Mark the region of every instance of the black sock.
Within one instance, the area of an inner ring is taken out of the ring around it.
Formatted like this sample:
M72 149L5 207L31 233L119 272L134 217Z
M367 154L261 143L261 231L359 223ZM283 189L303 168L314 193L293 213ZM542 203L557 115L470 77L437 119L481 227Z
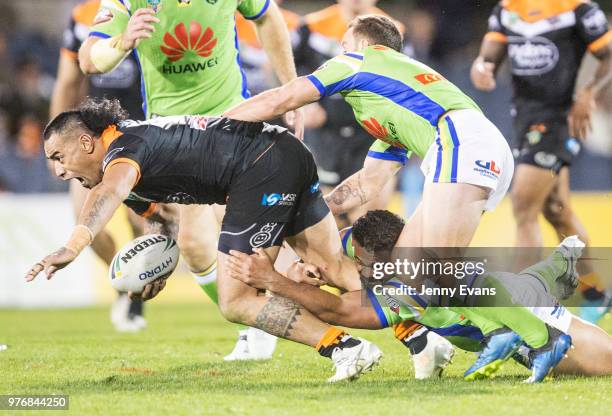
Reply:
M401 341L410 351L412 355L418 354L424 350L427 345L427 333L430 331L424 327L416 331L412 334Z
M356 339L349 335L345 335L337 342L324 347L321 347L318 351L320 355L324 357L331 358L333 351L337 348L341 349L346 348L350 348L360 344L362 342Z

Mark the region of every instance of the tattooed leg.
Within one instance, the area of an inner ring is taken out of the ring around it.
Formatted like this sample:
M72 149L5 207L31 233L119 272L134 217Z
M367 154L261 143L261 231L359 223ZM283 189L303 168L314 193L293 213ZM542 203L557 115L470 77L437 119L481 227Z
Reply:
M325 324L295 302L285 298L275 297L258 296L257 290L231 277L226 272L225 260L228 255L218 252L218 270L217 279L220 309L225 318L233 322L257 327L271 334L287 339L315 347L328 329L329 325ZM279 247L274 247L266 250L273 253L275 258Z

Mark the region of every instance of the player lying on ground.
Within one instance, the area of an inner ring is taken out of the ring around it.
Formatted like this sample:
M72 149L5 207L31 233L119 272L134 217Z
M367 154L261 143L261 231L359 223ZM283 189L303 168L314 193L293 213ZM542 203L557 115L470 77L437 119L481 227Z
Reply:
M478 308L474 308L469 319L446 308L428 306L426 298L415 294L390 295L390 290L409 288L401 279L393 278L361 290L346 293L338 297L317 288L312 279L319 273L314 266L296 262L289 270L286 278L274 271L269 259L262 253L249 256L231 252L237 261L230 261L231 276L258 288L268 290L297 301L323 321L354 328L379 329L407 320L416 321L443 335L460 348L472 351L480 350L480 342L489 334L499 329L499 325L478 314ZM531 307L532 312L551 325L571 336L575 347L555 369L556 374L603 375L612 375L612 338L601 329L576 317L558 303L553 294L566 297L573 288L571 284L576 281L575 260L569 255L577 251L562 245L547 259L521 272L519 276L508 274L503 277L515 296L522 298L538 296L556 307ZM346 254L360 263L362 258L375 258L374 253L390 252L404 228L404 220L387 211L372 211L356 221L352 228L341 231ZM521 347L515 356L520 363L532 369L534 354L527 348ZM508 313L512 313L511 308L503 308ZM419 342L424 343L428 340L422 337ZM516 284L519 278L522 284Z
M339 92L353 109L360 124L378 138L364 163L363 169L344 181L326 199L333 213L338 214L371 200L401 167L409 153L413 152L424 160L422 169L426 177L422 201L397 241L398 247L449 247L457 249L456 258L461 257L461 248L468 246L485 211L493 209L506 193L511 181L514 164L511 152L503 136L469 97L431 68L402 54L402 36L393 22L384 16L372 15L355 18L341 42L346 53L329 61L311 75L294 80L282 87L265 92L238 105L226 113L229 117L249 121L266 120ZM534 349L543 349L558 341L550 338L544 324L523 308L517 308L513 316L503 316L505 325L520 335ZM483 356L493 361L479 361L484 367L502 358L507 349L490 347ZM405 260L405 256L395 252L393 260ZM493 336L489 342L498 344ZM487 314L495 314L495 307Z
M257 290L228 276L225 264L230 249L250 253L254 247L263 248L274 259L284 238L302 258L330 274L329 281L350 291L359 286L358 273L353 263L342 255L342 247L333 218L319 191L315 164L307 148L284 128L265 124L195 116L163 117L143 122L125 121L125 115L117 101L91 99L76 110L61 113L48 124L44 132L46 156L53 162L57 176L64 180L76 179L85 187L91 189L75 228L66 245L34 265L25 278L32 281L43 269L49 279L58 270L70 264L105 225L123 202L136 211L150 218L156 216L156 202L186 204L226 204L227 209L222 226L218 250L219 268L218 281L220 310L228 320L257 327L271 334L315 347L321 355L332 358L337 371L330 381L355 378L378 362L382 354L375 345L352 337L341 330L323 323L299 305L287 298L258 296ZM145 288L143 299L155 296L166 285L162 279ZM344 285L332 276L355 276L353 287Z

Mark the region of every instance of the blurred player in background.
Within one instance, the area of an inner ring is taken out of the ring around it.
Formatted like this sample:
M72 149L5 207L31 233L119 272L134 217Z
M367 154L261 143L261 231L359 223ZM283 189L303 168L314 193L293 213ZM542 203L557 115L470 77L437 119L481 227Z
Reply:
M495 7L489 21L488 33L484 37L479 55L472 66L471 76L475 87L485 91L496 89L495 75L505 57L509 56L514 90L513 111L516 142L515 156L517 163L512 192L514 215L517 222L517 247L539 247L543 244L537 216L541 213L554 228L559 238L577 234L583 242L589 241L586 230L570 206L569 170L572 160L580 151L580 141L584 141L591 127L590 119L597 97L610 80L612 56L610 46L612 35L605 15L595 2L579 0L505 0ZM581 290L586 300L580 316L595 323L609 310L612 301L594 270L581 270ZM587 50L600 61L593 79L574 95L576 79L583 57Z
M57 75L50 106L50 120L62 112L76 107L85 95L114 98L119 99L132 118L139 120L144 119L140 89L140 75L137 63L132 56L128 57L110 73L86 77L79 68L78 51L82 43L87 37L100 5L100 0L88 0L75 6L72 11L69 25L64 31ZM111 320L117 331L137 331L146 328L146 322L142 315L143 304L141 299L130 300L126 293L120 293L111 310ZM111 262L116 251L115 243L109 233L103 230L92 243L91 247L100 259L108 266ZM75 215L79 215L88 191L76 181L70 181L70 189ZM129 221L136 236L141 235L143 224L142 219L130 211L128 215Z
M304 139L315 157L322 188L325 194L360 169L363 161L374 139L355 122L352 109L338 96L331 96L307 107L307 127L312 128ZM294 51L298 72L303 75L311 73L328 60L342 53L341 40L351 21L357 16L367 14L386 14L375 6L378 0L338 0L336 4L304 16L304 22L298 30L299 42ZM391 181L376 199L368 204L340 215L336 217L340 228L347 226L369 209L386 208L395 189L395 181ZM398 27L403 34L404 30L403 25L396 21Z
M140 65L146 117L190 114L217 115L249 96L245 78L240 65L234 16L237 11L247 19L255 22L258 35L276 73L282 84L297 77L285 21L273 0L214 1L188 0L134 0L124 3L118 0L102 0L97 19L88 38L79 51L81 69L90 74L109 72L129 55L134 53ZM216 252L219 226L211 206L201 205L181 205L178 241L183 256L200 286L214 302L218 301L216 278ZM255 349L243 355L242 359L268 359L274 348L275 339L260 333L262 342L251 345ZM302 134L301 113L296 112L296 126L298 137ZM239 340L246 334L240 333ZM185 202L177 198L176 202Z

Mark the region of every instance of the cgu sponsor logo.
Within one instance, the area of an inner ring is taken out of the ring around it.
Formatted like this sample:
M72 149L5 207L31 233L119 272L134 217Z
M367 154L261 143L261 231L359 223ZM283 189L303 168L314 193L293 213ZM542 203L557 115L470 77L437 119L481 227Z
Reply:
M125 255L121 256L121 262L126 263L133 258L140 252L146 248L154 245L158 243L166 242L166 238L162 237L152 237L140 242L125 253Z
M155 276L158 276L172 265L173 261L172 257L169 257L168 259L164 261L159 265L150 270L144 272L139 274L139 279L141 280L145 280Z
M424 74L419 74L414 76L414 78L422 84L425 85L443 80L445 78L438 74L432 73L422 73Z
M292 193L286 194L273 193L271 194L264 194L262 198L261 205L264 206L293 206L295 202L297 195Z
M489 178L497 179L500 173L501 173L501 169L496 165L495 161L490 161L476 160L475 163L477 167L473 169L483 176L491 177Z
M207 58L211 56L217 43L213 30L209 27L204 30L201 24L193 20L189 25L189 30L184 23L178 24L174 29L174 35L167 31L163 38L164 43L160 48L163 53L167 56L169 63L162 65L162 71L165 75L172 73L176 74L197 72L216 66L219 58L215 57L204 61L179 64L178 61L182 60L185 56Z

